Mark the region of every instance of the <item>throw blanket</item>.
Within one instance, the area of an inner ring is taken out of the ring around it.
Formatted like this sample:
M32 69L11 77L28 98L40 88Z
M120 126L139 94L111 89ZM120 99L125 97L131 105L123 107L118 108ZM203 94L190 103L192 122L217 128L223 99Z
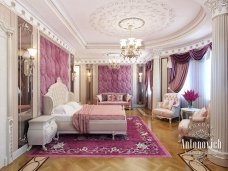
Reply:
M113 105L84 105L82 109L74 114L73 117L73 124L77 131L78 131L81 133L88 133L88 126L89 120L125 120L125 112L122 107L123 106Z
M87 125L89 121L89 114L91 113L92 107L88 105L84 105L82 109L74 114L73 117L73 124L77 131L79 131L81 133L86 133L88 132Z

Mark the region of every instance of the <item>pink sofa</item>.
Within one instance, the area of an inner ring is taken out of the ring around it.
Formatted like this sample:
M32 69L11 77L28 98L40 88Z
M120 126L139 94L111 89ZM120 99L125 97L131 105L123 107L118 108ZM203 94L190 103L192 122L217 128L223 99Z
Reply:
M132 108L132 95L131 95L127 93L115 93L111 92L109 93L103 93L96 95L96 104L99 105L121 105L125 108L130 109Z

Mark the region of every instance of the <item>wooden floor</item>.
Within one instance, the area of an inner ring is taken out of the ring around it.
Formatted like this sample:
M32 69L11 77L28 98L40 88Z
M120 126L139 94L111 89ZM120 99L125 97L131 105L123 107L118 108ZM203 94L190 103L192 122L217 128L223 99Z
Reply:
M167 120L151 119L150 115L142 115L136 109L127 111L127 115L138 115L142 117L145 122L152 131L173 157L169 158L69 158L71 157L63 158L50 158L40 167L39 171L189 171L191 170L178 155L178 153L184 152L184 151L178 141L177 127L179 122L178 121L174 122L170 126ZM30 160L30 156L22 155L11 164L0 171L15 171L22 167L26 162ZM206 159L204 162L207 167L213 171L227 171L227 168L223 168L215 165ZM151 111L145 111L149 114Z

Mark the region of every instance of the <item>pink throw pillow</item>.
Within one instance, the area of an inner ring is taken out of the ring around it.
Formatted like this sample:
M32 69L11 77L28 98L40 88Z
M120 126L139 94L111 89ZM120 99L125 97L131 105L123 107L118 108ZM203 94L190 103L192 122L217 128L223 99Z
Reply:
M117 95L113 94L112 97L112 101L117 101Z
M205 107L203 108L198 111L194 112L193 117L207 117L207 111Z
M117 95L117 101L123 101L123 95Z
M107 95L107 101L112 101L112 95Z

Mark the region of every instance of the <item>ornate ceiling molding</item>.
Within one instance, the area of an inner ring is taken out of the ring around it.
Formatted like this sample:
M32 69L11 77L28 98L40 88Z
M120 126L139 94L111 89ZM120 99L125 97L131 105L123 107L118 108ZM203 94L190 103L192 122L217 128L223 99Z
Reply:
M56 1L52 0L46 0L46 2L54 13L59 17L57 18L60 18L65 27L68 29L73 36L79 43L81 46L81 47L85 48L86 44L85 40L84 39L79 32L72 23L72 20L68 17L67 16L60 4Z
M146 46L149 48L159 47L170 44L171 43L175 42L180 39L190 34L195 30L202 24L206 17L206 13L204 9L203 10L202 6L198 14L194 20L190 23L180 30L179 30L175 33L166 37L163 39L156 40L148 42L146 42Z
M162 50L160 52L160 56L168 56L172 54L179 53L183 53L193 49L197 49L202 47L210 43L211 41L212 43L212 39L213 38L209 37L201 40L199 40L194 43L190 43L186 45L170 49Z
M103 58L98 59L80 58L75 58L75 65L86 64L108 64L110 63L109 59L111 59L107 57L106 59L101 59ZM135 60L137 61L131 60L122 60L124 59L120 60L120 64L133 64L138 63L136 64L141 64L145 62L144 60Z
M120 27L119 26L119 22L126 18L131 18L135 16L136 17L146 21L144 26L134 31L134 36L139 37L143 37L143 35L163 30L174 22L176 16L174 10L166 4L157 0L142 0L138 1L126 0L115 0L104 5L95 10L90 16L90 24L94 29L103 34L110 36L125 36L123 37L129 36L129 31Z
M39 30L45 35L52 40L71 53L75 54L75 50L71 45L52 30L48 27L48 25L39 18L31 14L23 5L18 2L14 0L0 0L0 4L1 3L7 7L19 16L28 22Z
M212 14L212 18L213 18L219 15L223 14L228 13L228 0L206 0L204 4L205 4L206 7L210 10Z

